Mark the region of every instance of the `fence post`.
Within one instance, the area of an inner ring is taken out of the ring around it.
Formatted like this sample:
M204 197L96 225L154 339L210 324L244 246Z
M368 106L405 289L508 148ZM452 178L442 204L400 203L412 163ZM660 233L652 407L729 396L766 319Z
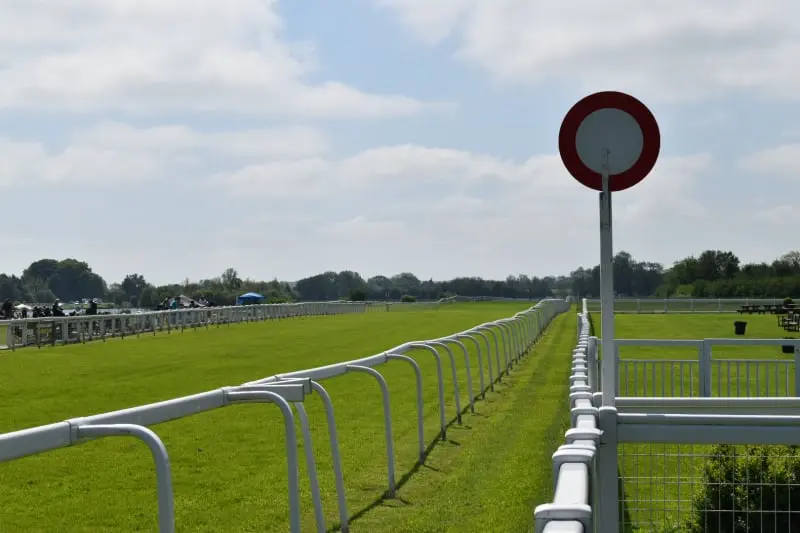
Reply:
M705 340L703 340L699 348L699 362L700 396L703 397L712 397L712 378L711 374L712 364L711 366L712 350L711 345Z
M588 378L589 385L593 391L597 391L597 375L598 371L597 360L597 353L598 339L595 335L588 338L588 348L586 352L587 356ZM617 383L620 381L617 378Z
M620 381L621 381L619 377L621 372L620 355L620 346L615 341L614 346L614 350L615 366L617 370L617 374L615 382L615 397L620 397ZM626 382L626 393L627 391L627 380Z
M796 397L800 397L800 353L797 346L795 346L794 351L794 389L795 387L794 396Z
M598 519L595 523L599 525L596 530L605 533L613 533L619 531L619 484L618 461L617 422L617 411L615 407L609 406L603 406L598 409L598 416L599 428L602 432L597 454L598 502L595 508L598 512Z

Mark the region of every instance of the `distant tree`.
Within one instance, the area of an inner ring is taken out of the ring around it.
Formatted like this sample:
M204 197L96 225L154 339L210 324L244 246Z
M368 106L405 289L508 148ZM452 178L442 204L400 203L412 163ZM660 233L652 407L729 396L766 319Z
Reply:
M224 287L228 289L235 290L240 289L242 285L242 281L239 277L238 273L233 267L229 267L222 273L221 277L221 281Z
M353 301L365 301L367 297L367 295L365 291L360 289L352 289L350 293L350 300Z
M150 308L155 306L158 302L154 298L154 291L152 287L146 286L142 291L140 295L138 305L143 308Z
M126 275L120 285L121 290L125 293L128 299L134 298L138 299L145 288L148 287L148 283L142 275L135 273Z

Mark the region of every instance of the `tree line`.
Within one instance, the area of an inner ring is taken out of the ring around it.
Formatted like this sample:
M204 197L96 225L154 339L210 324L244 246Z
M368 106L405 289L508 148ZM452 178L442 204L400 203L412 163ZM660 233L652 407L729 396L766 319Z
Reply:
M67 302L90 298L99 298L120 306L153 307L164 300L180 295L212 301L220 305L232 305L240 294L251 291L263 294L268 302L350 299L385 300L415 299L430 300L456 295L471 297L539 298L553 296L597 297L599 293L599 265L578 268L567 275L538 277L525 274L511 275L502 280L489 280L478 277L459 277L447 281L423 280L409 272L388 276L381 275L365 278L355 271L325 272L295 281L242 279L234 268L228 268L219 276L194 282L187 279L180 283L157 286L148 282L142 274L131 273L118 283L108 283L85 262L72 258L62 260L42 259L33 262L19 275L0 274L0 300L43 303L60 299ZM725 297L780 298L800 295L800 251L791 251L770 262L743 264L732 251L706 250L698 255L681 259L668 268L657 262L637 261L629 252L619 252L614 259L615 289L619 297Z

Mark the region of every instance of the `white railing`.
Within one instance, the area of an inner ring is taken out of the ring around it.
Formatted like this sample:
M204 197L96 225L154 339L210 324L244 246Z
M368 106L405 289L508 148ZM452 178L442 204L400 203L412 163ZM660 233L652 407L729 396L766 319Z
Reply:
M460 302L477 301L486 301L501 302L505 301L512 302L537 301L541 298L517 298L507 297L485 296L466 296L456 295L458 296L450 297L455 299Z
M79 444L102 437L125 436L137 438L147 445L155 461L159 532L173 533L175 529L173 488L168 453L163 443L149 426L244 402L274 403L283 414L286 448L290 529L292 533L301 532L297 439L295 432L295 409L300 424L317 531L323 533L326 529L307 414L303 402L309 394L316 393L321 398L326 414L341 531L348 532L349 526L336 422L330 396L319 381L355 372L368 374L375 379L382 397L387 464L387 495L393 495L396 488L395 465L390 394L385 378L374 368L391 361L402 361L412 366L416 377L417 408L416 413L419 462L425 459L423 395L421 368L408 354L413 350L424 350L436 359L438 392L439 438L445 439L448 423L445 411L445 393L442 354L450 361L456 421L460 424L462 413L456 355L463 355L469 409L500 381L531 348L555 316L569 309L569 304L561 300L543 300L535 306L512 317L485 323L462 332L438 339L409 342L372 356L321 367L268 377L237 386L225 387L198 394L103 414L74 419L0 435L0 462L7 461ZM475 347L480 391L475 391L469 351L466 342Z
M743 305L783 305L783 298L758 299L754 298L679 298L665 299L645 298L641 299L625 298L616 298L615 303L615 313L736 313ZM600 299L587 299L589 312L600 312Z
M572 533L675 530L694 519L686 514L693 509L712 523L720 523L720 516L745 523L774 525L776 530L790 530L799 513L790 507L769 506L767 498L782 498L769 491L778 482L786 494L800 490L800 484L793 478L780 478L770 470L769 461L797 464L800 459L794 447L800 443L800 397L708 397L715 393L728 394L736 377L730 368L754 368L767 363L787 369L784 374L798 380L796 360L713 360L713 346L792 345L796 358L799 339L715 339L687 340L615 339L616 364L660 365L664 360L619 360L619 345L697 348L698 360L665 361L689 366L678 375L696 375L696 397L615 397L614 405L603 406L599 389L598 338L590 335L589 310L585 303L579 318L578 346L573 352L570 394L571 427L566 434L567 443L553 455L555 490L553 502L536 507L536 533ZM723 453L705 446L712 444L745 445L791 445L774 452L750 447L728 450L743 457L742 464L759 465L759 470L723 487L701 479L706 465ZM697 511L696 489L706 482L719 501L700 502L706 506ZM745 508L738 509L730 502L736 489L758 496ZM646 391L657 395L663 389L667 371L645 376L653 386ZM760 373L744 371L744 379L757 381ZM755 394L762 395L767 387L755 383ZM626 379L622 369L616 383ZM733 531L733 526L713 531ZM714 377L718 382L716 390L712 387Z
M578 315L578 343L572 354L572 365L569 400L571 425L565 434L566 444L561 446L552 456L553 464L554 493L553 502L537 506L534 512L536 533L588 533L594 531L592 509L596 493L594 489L597 480L596 469L598 446L601 432L598 428L599 409L594 405L597 378L595 361L597 352L596 338L590 336L590 326L586 299L582 303L582 311Z
M615 350L618 372L616 396L697 396L701 397L722 396L728 397L751 396L796 396L800 390L800 339L758 339L709 338L705 339L615 339ZM790 347L792 354L792 359L715 359L712 352L715 346L738 347L761 346ZM650 347L661 347L676 350L689 348L697 351L697 359L662 359L620 358L621 346Z
M182 330L236 323L281 319L297 317L330 315L397 310L398 303L375 305L369 302L354 302L334 301L330 302L311 302L214 307L159 311L125 314L86 315L17 319L0 322L6 326L6 345L10 349L34 345L61 344L99 340L116 337L135 336L162 331ZM440 302L402 304L403 309L439 306Z

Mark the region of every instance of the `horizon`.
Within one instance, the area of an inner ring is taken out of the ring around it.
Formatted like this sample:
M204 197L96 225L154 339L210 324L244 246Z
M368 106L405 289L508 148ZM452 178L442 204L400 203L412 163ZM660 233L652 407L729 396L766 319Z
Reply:
M800 192L792 163L800 154L800 79L796 67L800 33L800 5L784 0L765 2L651 2L643 9L627 0L557 6L540 0L495 2L392 0L303 1L235 0L220 4L175 0L171 3L80 0L43 9L29 2L13 3L0 21L0 183L5 195L4 271L20 272L36 257L73 257L86 262L105 279L118 280L137 271L156 285L203 279L234 264L243 278L297 280L325 271L408 272L439 280L467 275L496 280L522 272L567 272L599 261L597 197L567 174L556 151L560 121L571 105L587 94L608 89L629 92L652 109L662 132L662 153L651 176L631 190L614 195L614 250L636 250L634 257L667 265L706 249L735 250L742 263L771 261L796 247L790 199Z
M411 274L421 281L445 282L460 279L478 278L487 281L503 281L510 277L527 276L532 279L555 279L568 277L579 269L589 270L598 268L599 264L592 265L581 265L574 267L566 273L540 275L532 273L520 272L507 274L501 277L493 278L486 278L475 275L456 275L446 278L437 278L419 275L415 272L407 271L396 272L391 274L381 273L366 275L357 270L345 269L337 271L328 269L298 279L264 278L240 277L241 281L260 283L269 283L273 281L291 284L328 272L353 272L362 277L365 281L377 277L382 276L390 279L405 274ZM730 252L740 260L740 268L749 265L770 265L790 254L800 254L797 250L790 250L771 260L748 262L743 261L734 250L706 250L672 261L669 265L646 259L640 258L626 250L617 250L614 255L627 254L637 263L655 263L661 266L665 273L677 264L691 258L697 258L705 251L715 251ZM140 275L150 284L156 286L181 285L187 280L191 283L199 283L220 278L225 272L219 274L193 279L185 277L178 281L163 283L153 283L143 272L129 272L125 275ZM93 268L91 264L87 262L90 269L110 285L120 283L124 277L117 281L111 281ZM62 261L70 259L80 261L80 258L72 257L58 258L42 258L32 261L28 266L37 261L48 260ZM22 277L22 270L18 273L0 272L0 274ZM228 266L226 270L230 268L239 274L238 269L234 266ZM790 261L795 262L797 258L791 258Z

